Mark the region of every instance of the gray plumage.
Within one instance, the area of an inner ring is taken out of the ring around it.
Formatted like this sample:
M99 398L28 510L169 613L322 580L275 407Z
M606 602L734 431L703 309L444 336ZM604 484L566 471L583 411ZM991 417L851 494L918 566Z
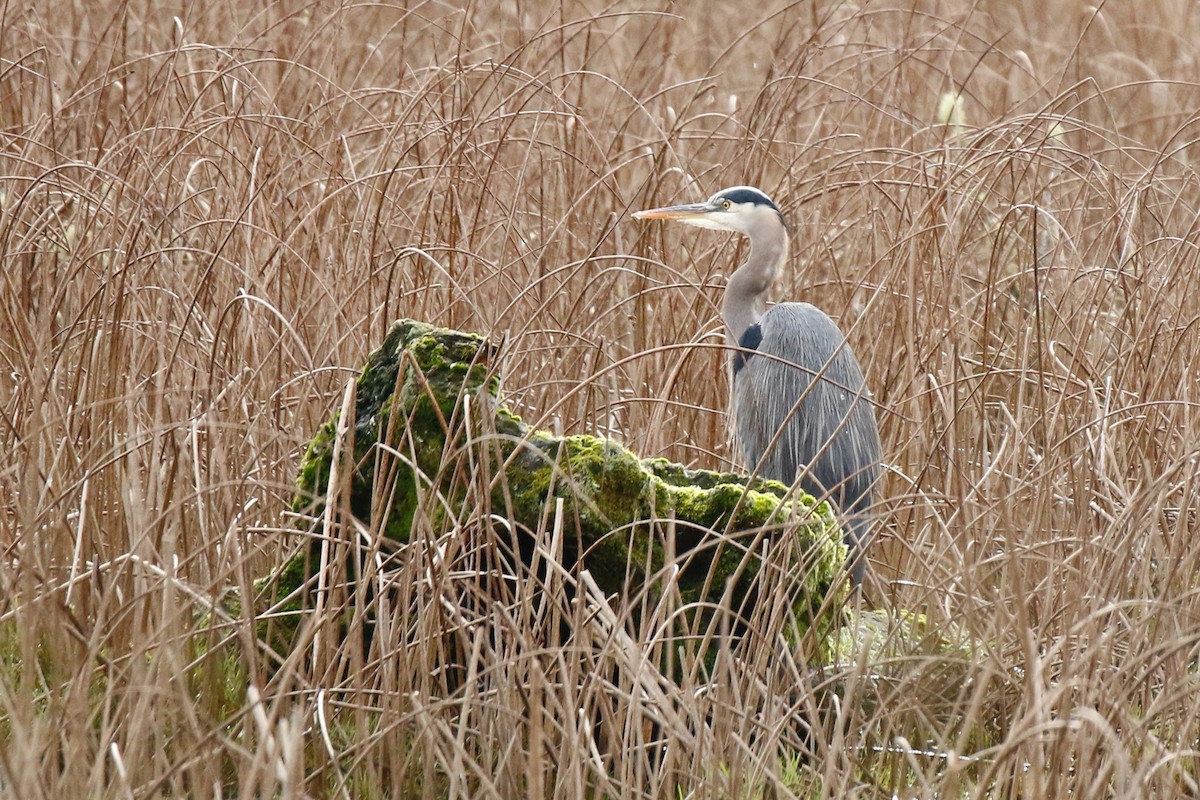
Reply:
M840 510L853 556L853 578L860 584L864 573L864 561L859 557L869 542L872 491L878 477L880 445L876 423L861 368L836 325L825 313L808 303L784 303L771 308L761 317L762 341L733 384L735 437L748 468L761 475L790 485L799 480L802 490L819 499L828 498Z
M758 474L790 485L798 481L803 490L819 499L829 499L840 512L851 552L853 581L860 584L865 571L864 553L870 538L873 491L879 474L880 442L874 413L861 368L837 326L825 313L808 303L782 303L765 311L765 296L788 255L787 228L777 207L764 193L752 187L734 187L720 191L706 202L637 212L637 218L678 220L695 226L740 232L750 237L751 249L748 260L729 277L722 308L727 344L735 350L732 357L734 435L747 467Z

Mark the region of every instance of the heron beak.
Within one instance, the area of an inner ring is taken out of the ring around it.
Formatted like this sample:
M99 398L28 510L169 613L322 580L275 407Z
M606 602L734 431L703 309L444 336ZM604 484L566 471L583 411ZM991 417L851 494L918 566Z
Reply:
M702 218L712 213L714 209L707 203L694 203L639 211L632 213L634 218L640 220L692 220Z

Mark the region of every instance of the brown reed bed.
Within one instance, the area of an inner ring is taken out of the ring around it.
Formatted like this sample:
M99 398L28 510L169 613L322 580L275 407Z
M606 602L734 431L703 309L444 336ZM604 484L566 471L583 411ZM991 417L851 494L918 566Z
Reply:
M1200 14L1189 0L1090 8L1056 0L726 4L551 3L435 4L40 2L0 10L0 788L15 797L1177 797L1197 794L1200 547L1196 547L1200 303L1197 282ZM882 688L860 663L837 671L838 706L822 706L805 666L753 648L729 649L711 676L662 685L636 677L669 656L670 640L629 624L638 597L601 602L554 572L518 587L507 606L481 610L464 575L504 527L481 512L449 530L423 529L412 559L367 611L380 624L369 645L340 636L338 606L307 617L305 656L280 659L258 640L254 606L226 602L304 543L287 512L302 450L390 322L405 315L506 340L503 387L509 405L543 428L611 435L638 452L711 468L731 467L717 299L742 244L725 236L638 225L628 211L753 182L776 198L793 223L793 265L774 295L818 303L846 328L877 398L887 464L874 605L920 612L934 629L960 625L978 644L944 710L930 711L907 680L933 662L911 653ZM471 680L452 687L438 668L446 631L467 637Z

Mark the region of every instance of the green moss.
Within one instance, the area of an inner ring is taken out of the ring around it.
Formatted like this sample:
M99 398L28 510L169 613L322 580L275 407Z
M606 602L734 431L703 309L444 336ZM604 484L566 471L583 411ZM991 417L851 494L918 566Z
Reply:
M663 458L645 459L642 463L645 468L667 485L693 489L709 489L722 485L737 485L750 488L757 492L772 494L778 498L783 498L789 494L789 487L779 482L760 479L749 480L746 476L733 473L693 469L689 469Z
M293 510L299 512L312 503L327 484L328 480L337 420L336 415L335 418L321 426L309 444L302 459L297 478L297 493L293 502Z

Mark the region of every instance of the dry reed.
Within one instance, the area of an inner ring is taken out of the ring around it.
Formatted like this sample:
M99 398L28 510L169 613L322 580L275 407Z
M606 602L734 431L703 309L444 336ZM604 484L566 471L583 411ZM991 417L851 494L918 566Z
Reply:
M34 2L0 8L0 794L16 797L1176 797L1197 794L1200 729L1200 548L1191 545L1200 504L1197 110L1200 12L1190 0L1086 6L1061 0L934 0L691 5L529 1L463 4ZM774 295L817 302L846 328L878 399L887 465L883 532L872 553L882 606L918 610L935 629L956 623L979 643L945 713L924 708L910 681L934 662L915 654L896 664L890 689L851 663L831 678L841 697L832 709L810 687L806 667L748 647L723 652L709 688L693 673L678 686L644 678L672 649L667 638L629 635L636 596L606 604L551 570L491 610L470 602L469 567L492 564L505 531L481 509L456 532L430 529L373 602L376 636L340 638L336 604L306 621L307 650L280 663L256 638L254 609L225 603L301 544L286 513L300 453L390 322L402 315L507 339L503 384L510 405L543 427L615 436L638 452L707 467L729 467L717 299L742 245L725 237L634 223L629 210L700 197L735 182L761 185L793 220L793 267ZM439 668L448 630L465 649L468 678L453 685Z

